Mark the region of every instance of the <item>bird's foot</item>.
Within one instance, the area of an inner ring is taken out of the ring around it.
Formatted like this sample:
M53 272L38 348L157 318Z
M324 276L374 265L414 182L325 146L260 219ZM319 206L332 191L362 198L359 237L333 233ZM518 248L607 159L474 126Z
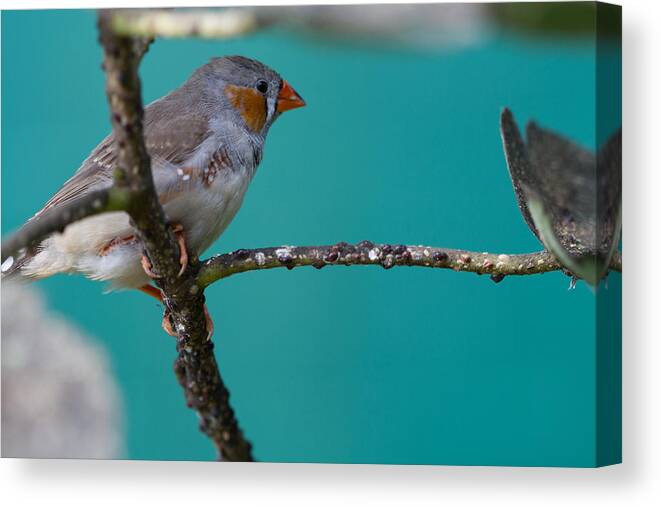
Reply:
M139 288L139 290L156 299L163 304L163 295L162 291L158 288L148 284L147 284ZM168 310L166 309L163 316L162 323L162 327L168 335L176 337L177 335L172 328L172 324ZM150 269L149 271L145 266L145 262L149 263L145 256L143 256L143 267L149 276Z
M161 290L156 287L147 284L139 288L139 290L153 297L163 304L163 295ZM162 327L167 334L174 337L177 337L177 333L173 330L172 321L169 311L166 309L163 316L162 323ZM213 321L205 303L204 310L206 325L207 339L209 341L214 331L214 326Z
M172 224L171 227L178 244L180 255L179 262L181 266L177 276L181 276L185 272L188 265L188 260L189 260L183 227L181 224ZM158 275L152 271L152 265L146 254L143 254L141 260L141 266L149 278L153 279L157 279Z
M171 336L176 337L178 336L174 330L172 326L172 321L170 313L166 310L164 314L162 322L162 326L166 333ZM204 308L204 312L206 324L207 337L206 337L209 342L214 331L214 324L205 303Z
M170 314L167 308L164 312L162 322L162 327L165 332L169 335L173 337L177 337L177 333L174 330L172 326L172 322Z

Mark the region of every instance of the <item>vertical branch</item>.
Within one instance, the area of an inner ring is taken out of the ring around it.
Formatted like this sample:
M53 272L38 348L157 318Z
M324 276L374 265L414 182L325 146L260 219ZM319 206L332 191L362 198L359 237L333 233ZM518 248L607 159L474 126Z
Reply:
M128 211L152 264L153 270L172 285L176 279L178 271L178 264L175 260L178 251L174 237L166 222L165 215L156 195L151 170L151 161L145 145L143 127L143 112L140 83L137 70L142 56L148 48L136 51L138 47L133 38L116 36L110 27L113 13L107 10L100 12L99 19L100 40L105 52L103 66L106 73L106 91L110 108L117 164L116 181L118 185L127 187L132 195L128 205Z
M129 197L126 208L154 271L158 276L156 282L163 294L164 303L177 335L177 357L174 368L178 380L184 391L188 406L196 410L201 420L200 429L212 439L218 452L218 458L236 461L252 461L251 446L244 438L229 402L229 394L220 375L213 351L213 345L207 338L203 288L197 284L198 265L188 267L183 276L179 276L179 256L178 247L157 196L153 181L149 155L146 148L143 129L143 112L138 67L142 55L147 51L148 41L117 35L112 29L113 10L103 10L99 14L100 41L104 49L104 69L106 73L106 88L111 115L117 160L116 185L128 189Z

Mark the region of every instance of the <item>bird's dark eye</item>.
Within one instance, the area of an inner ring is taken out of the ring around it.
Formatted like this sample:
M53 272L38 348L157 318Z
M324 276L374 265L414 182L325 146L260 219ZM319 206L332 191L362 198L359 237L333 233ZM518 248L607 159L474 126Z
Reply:
M256 89L263 94L267 92L269 88L269 86L267 82L263 80L259 80L256 85Z

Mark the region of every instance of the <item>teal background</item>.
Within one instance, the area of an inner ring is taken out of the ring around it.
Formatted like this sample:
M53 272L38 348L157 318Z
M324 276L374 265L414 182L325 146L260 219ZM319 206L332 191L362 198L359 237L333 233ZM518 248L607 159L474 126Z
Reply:
M276 461L594 466L596 462L596 379L595 294L583 284L568 292L568 278L559 273L507 279L497 285L485 277L451 271L409 268L341 267L246 273L213 285L206 295L216 326L216 353L237 414L259 460ZM263 162L236 220L208 253L282 244L321 244L368 239L378 242L409 243L515 253L541 249L519 215L501 148L497 119L502 106L511 106L520 125L531 117L593 149L595 136L595 40L542 40L501 33L472 48L457 50L381 49L334 43L277 30L270 30L231 41L159 40L152 47L141 68L146 103L174 89L211 56L236 53L260 59L276 69L307 99L308 107L285 114L270 132ZM2 234L14 230L44 204L109 129L94 12L86 11L2 12ZM103 295L102 286L78 277L59 276L39 282L52 308L70 318L105 345L124 395L128 459L213 460L213 447L199 431L196 415L187 409L172 371L175 342L160 330L161 307L137 291ZM620 290L620 275L610 276L610 288Z

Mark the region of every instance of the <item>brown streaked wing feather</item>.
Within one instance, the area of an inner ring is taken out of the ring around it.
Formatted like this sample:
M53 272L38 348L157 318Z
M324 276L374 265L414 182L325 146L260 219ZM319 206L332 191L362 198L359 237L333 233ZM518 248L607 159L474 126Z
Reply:
M176 103L169 103L157 108L146 110L145 134L147 150L152 157L161 159L176 166L187 160L200 144L210 136L209 122L206 116L199 114L192 110L187 110Z
M207 120L204 116L181 110L174 101L163 99L148 106L145 111L145 133L146 147L152 158L152 169L159 193L167 190L160 187L159 183L168 186L169 181L176 181L176 173L172 169L185 161L210 134ZM108 187L112 184L112 174L115 166L114 137L110 134L96 147L80 168L45 205L31 220L36 219L44 212L70 202L92 191ZM160 172L167 172L167 174L156 174Z
M112 181L112 174L111 169L114 162L114 155L112 147L113 142L112 136L108 136L100 143L83 163L79 169L47 202L41 210L37 212L31 220L38 218L41 214L48 210L56 208L77 198L84 195L92 190L97 190L110 185Z

